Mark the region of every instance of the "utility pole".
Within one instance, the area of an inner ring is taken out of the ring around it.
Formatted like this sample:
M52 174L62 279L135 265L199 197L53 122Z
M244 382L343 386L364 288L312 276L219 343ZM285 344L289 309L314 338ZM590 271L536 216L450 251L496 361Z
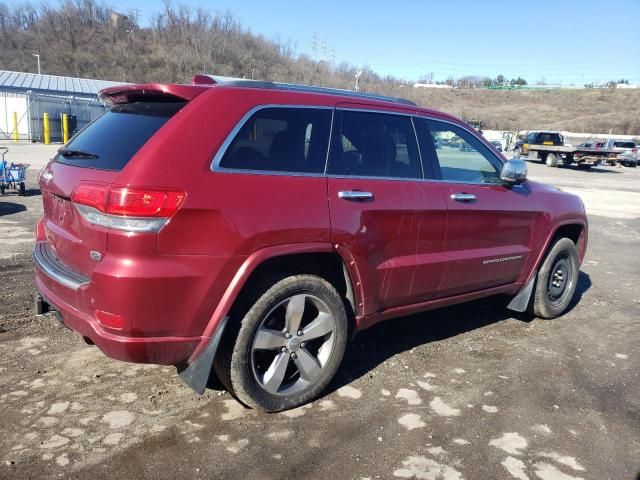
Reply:
M31 55L37 58L37 70L38 74L41 74L40 58L40 54L34 53Z
M331 47L331 52L330 61L332 68L335 67L335 48L333 47Z
M327 44L326 39L327 38L323 39L322 48L323 61L326 65L327 61Z

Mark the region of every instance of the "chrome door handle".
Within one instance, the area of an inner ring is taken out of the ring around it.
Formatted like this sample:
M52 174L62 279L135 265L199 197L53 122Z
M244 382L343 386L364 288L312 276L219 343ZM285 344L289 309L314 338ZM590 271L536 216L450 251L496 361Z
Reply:
M338 197L342 199L353 201L364 201L373 199L373 193L365 191L354 190L352 191L338 191Z
M455 194L451 194L450 198L453 200L461 202L473 202L477 200L475 195L474 194L462 193L453 193Z

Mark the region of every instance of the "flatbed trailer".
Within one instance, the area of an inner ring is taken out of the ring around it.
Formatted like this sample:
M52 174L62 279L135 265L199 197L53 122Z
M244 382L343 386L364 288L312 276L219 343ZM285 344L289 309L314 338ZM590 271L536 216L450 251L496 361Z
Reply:
M578 147L571 146L547 145L530 144L528 147L528 155L522 158L529 160L539 160L551 167L556 167L560 161L565 165L570 165L574 162L578 163L578 168L589 168L600 163L617 163L617 156L620 152L619 149L610 149Z

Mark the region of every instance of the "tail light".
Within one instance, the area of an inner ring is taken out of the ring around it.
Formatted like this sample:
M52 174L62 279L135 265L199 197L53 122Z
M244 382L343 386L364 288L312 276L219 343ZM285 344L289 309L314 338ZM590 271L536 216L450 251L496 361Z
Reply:
M158 232L178 210L183 203L186 196L184 192L171 190L134 188L90 183L79 183L72 195L72 201L84 219L93 224L112 229L136 232Z

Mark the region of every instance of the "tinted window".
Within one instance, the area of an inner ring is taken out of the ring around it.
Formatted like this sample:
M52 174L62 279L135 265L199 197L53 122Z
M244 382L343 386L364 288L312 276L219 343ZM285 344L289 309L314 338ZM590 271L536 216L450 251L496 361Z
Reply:
M496 158L486 145L474 135L466 130L448 123L428 119L427 124L434 141L437 142L436 155L441 177L444 180L473 183L482 182L500 183L500 171L502 162Z
M165 103L136 102L130 104L116 105L82 130L67 143L64 148L68 151L76 150L97 156L95 157L74 155L63 156L59 154L54 158L57 162L84 167L116 171L121 170L148 140L178 111L184 106L185 102Z
M556 133L540 132L542 133L538 133L535 141L539 143L546 142L562 143L562 140L560 135Z
M243 125L222 158L219 166L227 168L254 170L311 173L324 173L332 114L331 109L273 107L259 110Z
M367 176L397 178L422 178L422 173L413 126L410 117L397 115L364 112L344 111L342 115L342 124L339 136L333 143L328 173L340 175Z
M621 148L632 149L636 147L635 143L633 142L621 141L617 141L615 142L614 143L614 148Z

